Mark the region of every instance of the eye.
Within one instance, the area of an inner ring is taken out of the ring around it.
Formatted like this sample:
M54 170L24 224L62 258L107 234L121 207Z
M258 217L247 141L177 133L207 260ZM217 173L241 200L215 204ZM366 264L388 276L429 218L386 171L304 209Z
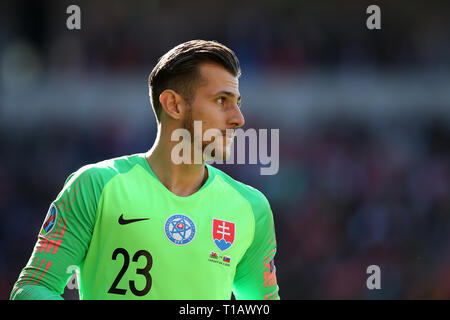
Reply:
M216 100L219 104L224 105L225 101L225 97L218 97L220 98L216 98L218 99Z

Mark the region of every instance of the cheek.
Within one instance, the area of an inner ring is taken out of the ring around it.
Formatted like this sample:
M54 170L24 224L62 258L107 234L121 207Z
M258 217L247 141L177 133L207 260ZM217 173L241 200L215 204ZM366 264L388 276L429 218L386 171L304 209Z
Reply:
M192 119L195 121L202 121L202 126L203 132L208 129L213 128L221 128L220 121L222 116L221 111L216 105L210 103L208 104L205 103L204 105L194 107L192 113Z

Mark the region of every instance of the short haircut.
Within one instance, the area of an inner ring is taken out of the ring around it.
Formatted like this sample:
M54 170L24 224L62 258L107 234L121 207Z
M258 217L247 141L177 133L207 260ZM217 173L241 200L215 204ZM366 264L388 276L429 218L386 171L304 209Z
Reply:
M162 107L159 101L159 97L162 92L167 89L171 89L179 94L191 104L195 96L195 92L200 84L201 76L198 67L200 63L207 62L212 62L217 63L222 66L234 76L238 78L241 74L239 61L233 51L224 45L216 41L195 40L191 40L175 47L162 56L150 74L148 80L150 100L158 122L161 123L161 117Z

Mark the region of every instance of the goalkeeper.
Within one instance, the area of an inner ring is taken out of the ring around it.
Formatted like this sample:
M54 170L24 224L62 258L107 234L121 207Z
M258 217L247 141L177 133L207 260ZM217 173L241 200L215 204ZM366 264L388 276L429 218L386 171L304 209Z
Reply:
M158 134L154 145L148 152L107 160L82 167L68 177L62 190L51 204L28 263L23 269L11 292L11 299L62 299L61 295L71 276L66 270L79 267L79 293L81 299L230 299L232 292L237 299L279 299L274 262L276 243L272 212L265 196L257 190L234 179L206 162L205 149L215 150L211 154L214 159L225 159L229 156L234 130L245 123L240 108L240 97L238 81L240 74L239 62L232 50L215 41L192 40L179 45L162 56L149 76L150 100L158 123ZM174 132L189 133L188 144L193 152L183 149L183 162L174 159L174 149L181 144L171 139ZM218 134L196 145L195 140L208 129L217 129ZM196 122L201 124L202 132L194 131ZM193 160L198 150L202 156L199 162Z

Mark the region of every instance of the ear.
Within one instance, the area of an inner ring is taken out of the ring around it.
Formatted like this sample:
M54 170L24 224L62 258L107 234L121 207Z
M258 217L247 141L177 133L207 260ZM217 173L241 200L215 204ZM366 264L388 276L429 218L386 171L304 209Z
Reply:
M184 112L185 105L184 100L178 93L170 89L166 89L161 93L159 97L159 101L162 107L168 116L172 118L177 120L181 118Z

